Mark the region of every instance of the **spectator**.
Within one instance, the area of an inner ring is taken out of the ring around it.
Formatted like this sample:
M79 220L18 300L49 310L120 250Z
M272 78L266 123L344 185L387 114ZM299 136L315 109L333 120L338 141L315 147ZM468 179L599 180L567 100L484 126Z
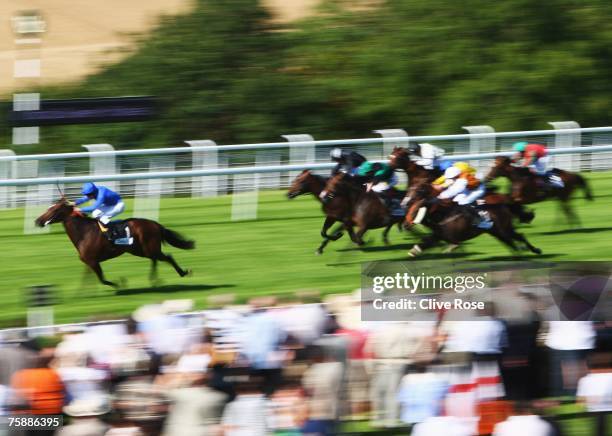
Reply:
M415 365L415 372L404 376L402 380L398 394L398 399L401 406L401 419L403 423L410 424L419 423L431 417L439 416L442 412L443 400L449 389L449 384L446 378L434 372L426 372L427 368L424 364Z
M538 416L534 414L529 404L524 402L519 402L515 404L515 414L504 421L496 425L493 432L493 436L514 436L518 435L541 436L553 436L555 431L553 426Z
M21 398L26 406L23 412L27 414L46 415L61 414L64 403L65 389L60 377L56 371L48 366L53 357L53 349L42 349L34 360L33 368L17 370L11 380L11 387L17 396Z
M595 347L595 331L592 322L588 321L550 321L546 342L551 358L551 383L553 396L570 395L575 396L578 380L587 373L586 363L587 353Z
M607 425L606 420L608 419L607 414L612 411L612 353L602 353L598 354L593 354L589 359L589 373L578 381L577 395L578 400L585 403L588 411L598 413L597 420L598 434L604 434L604 430Z
M273 395L270 399L269 406L269 420L270 429L275 435L294 436L301 434L300 429L305 419L305 411L303 394L300 381L287 380Z
M474 432L471 423L459 418L451 416L445 416L443 417L432 417L427 419L421 423L416 424L413 429L411 435L414 436L473 436Z
M239 383L236 388L237 394L236 399L227 405L223 414L222 421L223 430L225 436L264 436L268 434L268 400L260 388L261 384L261 380L256 376L251 376L248 381Z
M251 368L263 379L266 395L271 395L280 382L283 363L287 356L282 347L287 337L281 326L272 313L263 306L274 304L268 300L255 300L250 303L254 308L253 313L244 320L244 333L241 346L243 354Z
M577 398L586 404L587 410L594 412L612 411L612 353L593 354L589 359L589 373L578 381Z
M172 402L163 432L163 436L187 435L192 436L214 434L221 432L220 426L223 410L228 399L228 396L207 386L208 378L208 373L200 373L193 381L192 386L171 390L168 394L168 399Z
M338 418L340 390L343 374L343 368L341 363L330 359L325 353L323 348L319 346L313 346L309 349L311 365L303 374L302 385L307 398L307 419L302 428L303 433L311 435L327 435L334 434L335 425Z
M76 399L70 402L64 409L65 414L71 417L70 424L66 425L56 432L56 436L104 436L110 427L99 418L110 411L110 406L108 400L105 396L100 395Z
M370 385L370 394L376 425L387 426L396 426L399 421L399 405L397 394L401 380L405 373L408 364L413 363L414 359L433 335L435 323L427 321L418 321L414 322L383 324L368 337L368 350L373 356L373 373Z

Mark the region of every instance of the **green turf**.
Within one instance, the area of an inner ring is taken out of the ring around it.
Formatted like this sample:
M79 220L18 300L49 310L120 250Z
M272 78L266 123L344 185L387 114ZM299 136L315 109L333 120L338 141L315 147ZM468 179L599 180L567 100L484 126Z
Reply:
M165 286L151 290L148 280L149 261L127 255L103 264L107 277L112 280L127 278L127 287L119 292L95 284L95 279L90 276L85 287L81 286L84 268L60 225L54 225L51 234L23 235L23 210L0 211L0 241L2 248L0 256L0 293L3 297L0 312L0 323L5 326L18 323L24 319L24 288L37 284L53 284L58 291L59 303L56 307L56 320L60 322L90 319L92 315L114 316L126 314L141 304L172 298L193 298L198 307L204 307L208 296L219 293L232 293L243 299L249 296L276 293L292 293L299 290L318 290L322 292L347 292L359 287L361 262L375 260L405 260L407 250L415 240L413 236L393 230L390 235L393 246L387 248L381 244L381 230L376 230L367 234L368 245L362 249L354 248L347 236L329 245L323 256L315 256L314 252L320 241L319 232L322 221L320 207L311 196L301 197L289 202L281 191L260 193L258 221L230 222L231 201L229 197L206 199L172 198L163 199L160 221L166 226L198 241L196 251L184 251L168 248L183 267L193 268L194 275L180 279L168 265L160 264L160 274ZM596 197L594 202L584 201L580 193L574 204L582 219L583 229L569 231L555 203L549 202L536 205L537 216L533 224L522 229L533 244L544 249L544 259L599 260L612 259L612 226L610 222L612 173L587 174ZM484 235L468 243L451 257L491 260L510 258L510 252L490 236ZM447 258L436 248L422 258ZM124 216L131 216L129 207Z

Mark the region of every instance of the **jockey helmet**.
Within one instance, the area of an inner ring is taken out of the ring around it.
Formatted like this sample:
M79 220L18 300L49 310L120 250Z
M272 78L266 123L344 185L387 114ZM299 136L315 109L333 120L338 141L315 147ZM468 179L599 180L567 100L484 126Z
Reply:
M412 154L416 154L419 153L420 149L420 145L416 143L412 143L407 147L409 152Z
M439 166L440 170L444 171L453 166L453 162L449 160L444 160L440 162Z
M83 185L81 193L84 195L94 195L97 193L98 189L96 185L94 183L88 182Z
M342 150L339 148L335 148L331 150L330 155L331 159L336 160L340 159L342 156Z
M528 144L527 142L523 141L519 142L515 142L513 145L513 147L514 151L519 152L524 152L526 147Z
M444 175L445 179L454 179L458 177L461 173L460 169L454 166L451 166L445 170Z

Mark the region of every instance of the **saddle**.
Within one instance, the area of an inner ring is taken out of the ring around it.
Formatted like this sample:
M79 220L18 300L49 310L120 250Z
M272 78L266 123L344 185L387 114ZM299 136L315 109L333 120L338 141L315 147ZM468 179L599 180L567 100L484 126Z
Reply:
M406 208L401 204L401 200L405 195L405 191L401 191L391 188L386 191L376 193L378 197L388 210L389 214L395 217L405 216L406 212Z
M109 241L115 245L133 245L133 238L130 233L129 225L127 220L116 220L108 223L105 232L100 224L101 230Z

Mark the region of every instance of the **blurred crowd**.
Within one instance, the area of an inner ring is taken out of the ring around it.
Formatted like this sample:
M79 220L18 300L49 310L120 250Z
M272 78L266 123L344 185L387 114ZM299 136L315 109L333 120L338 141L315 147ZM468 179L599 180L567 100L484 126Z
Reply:
M254 299L247 305L231 306L203 312L185 313L190 302L175 300L140 307L125 321L65 327L55 342L45 344L20 335L4 334L0 351L0 415L33 414L64 414L64 426L54 433L61 436L180 435L335 435L351 424L367 422L370 427L395 428L398 434L459 436L480 434L537 436L562 434L560 425L541 411L561 402L579 402L604 424L605 413L612 410L612 325L582 321L543 321L524 297L521 318L505 319L490 305L475 322L449 321L434 313L431 320L396 323L361 321L359 294L328 296L324 301L293 301L280 303L271 298ZM50 431L22 431L2 429L1 434L54 434Z

